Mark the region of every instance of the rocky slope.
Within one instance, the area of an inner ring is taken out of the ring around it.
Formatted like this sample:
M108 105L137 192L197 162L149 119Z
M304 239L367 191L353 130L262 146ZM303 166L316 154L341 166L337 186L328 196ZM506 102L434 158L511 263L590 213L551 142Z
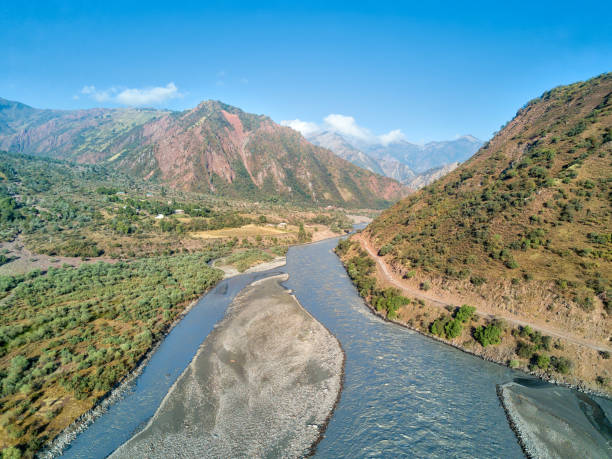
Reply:
M365 143L356 139L349 139L338 133L329 131L318 131L307 136L308 140L316 145L329 149L342 158L354 164L374 172L394 179L411 189L416 190L431 183L456 168L459 162L469 158L482 144L479 140L471 136L464 136L452 141L432 142L422 146L403 141L395 142L386 145ZM354 141L358 143L359 149L355 146Z
M322 148L314 146L293 130L279 125L266 116L248 114L234 107L215 101L205 101L192 110L177 112L142 109L97 109L72 111L40 110L2 99L0 103L0 149L89 163L107 163L148 180L156 180L179 189L217 193L237 197L347 206L382 207L406 194L407 190L397 182L358 167Z
M470 135L466 135L454 140L429 142L423 145L418 145L402 140L385 145L379 144L371 145L367 145L363 147L365 153L374 158L379 159L393 159L401 163L406 165L417 174L422 173L430 169L437 168L451 163L464 161L473 155L482 145L481 141Z
M604 74L591 80L553 89L526 104L509 123L469 160L440 180L398 203L373 222L364 233L394 271L405 276L408 282L426 289L437 296L489 307L491 311L570 331L575 336L596 343L608 343L612 326L611 303L612 255L610 186L612 174L612 74Z

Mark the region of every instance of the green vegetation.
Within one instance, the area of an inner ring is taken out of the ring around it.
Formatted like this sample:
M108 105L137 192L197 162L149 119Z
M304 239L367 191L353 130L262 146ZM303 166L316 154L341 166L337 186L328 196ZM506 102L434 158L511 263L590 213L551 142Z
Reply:
M501 337L503 330L499 323L492 323L485 326L480 326L475 329L474 334L474 338L484 347L491 345L495 345L501 343Z
M547 318L561 321L565 315L557 313L563 302L570 301L575 310L570 314L584 316L600 308L612 314L610 305L612 270L612 210L610 196L612 169L612 145L609 127L612 123L612 74L608 73L588 81L557 88L547 92L518 111L516 117L473 157L451 173L400 202L377 218L365 231L367 237L377 245L380 255L385 256L390 264L426 276L430 281L439 280L460 285L464 279L469 279L473 287L492 301L505 280L516 286L530 287L536 308L541 302L535 298L553 282L560 299Z
M29 454L36 450L40 442L52 437L73 420L78 411L91 406L133 368L189 303L211 287L222 277L222 272L209 267L207 263L219 253L207 252L167 257L155 257L132 262L84 264L77 268L52 268L46 273L34 272L26 276L1 277L0 284L4 297L0 302L0 381L2 414L0 438L3 445L11 444Z
M364 250L359 249L357 255L351 258L346 265L347 272L362 297L368 299L378 312L385 313L388 319L396 319L401 306L410 304L411 300L401 295L397 289L389 288L379 289L376 284L376 280L373 275L375 271L375 263ZM340 241L336 249L337 253L341 256L346 255L351 248L351 244L350 240L346 239Z
M432 322L429 329L431 333L440 337L448 339L453 339L461 335L463 330L463 324L469 322L473 317L476 310L474 307L467 305L463 305L454 312L454 317L444 315Z
M243 272L247 269L259 263L273 260L274 256L267 252L260 249L249 249L244 251L235 252L223 259L223 263L234 267L240 272Z

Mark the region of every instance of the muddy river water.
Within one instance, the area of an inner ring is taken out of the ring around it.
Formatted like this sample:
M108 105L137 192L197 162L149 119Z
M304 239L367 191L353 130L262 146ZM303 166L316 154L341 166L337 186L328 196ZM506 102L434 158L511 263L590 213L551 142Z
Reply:
M290 248L286 266L268 272L247 274L224 280L202 299L170 333L155 353L142 374L117 402L64 450L64 457L81 458L106 457L128 440L152 417L170 388L194 357L200 345L222 317L234 297L251 282L281 272L290 274L284 286L291 289L303 307L336 336L345 351L346 359L343 391L321 442L317 446L316 457L492 457L517 458L525 457L496 394L496 386L523 379L524 375L467 354L396 325L385 322L371 314L353 287L338 259L332 251L338 239L331 239L318 243ZM587 421L606 435L612 411L612 402L593 396L592 400L600 409L596 418Z

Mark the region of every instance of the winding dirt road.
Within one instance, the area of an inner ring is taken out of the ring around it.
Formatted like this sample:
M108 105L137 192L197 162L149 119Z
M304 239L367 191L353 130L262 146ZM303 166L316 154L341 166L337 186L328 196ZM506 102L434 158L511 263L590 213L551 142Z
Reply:
M353 239L359 242L361 246L375 261L380 272L389 283L399 289L405 294L411 297L426 301L432 305L441 308L448 306L457 306L441 300L431 295L424 294L423 292L408 285L401 281L398 275L392 272L377 252L371 245L369 240L359 233L353 235ZM528 326L544 334L560 338L577 345L582 346L598 351L605 351L612 352L612 348L599 343L586 340L582 338L571 335L566 332L553 328L532 323L499 313L495 313L477 307L477 312L480 316L492 319L502 319L509 323L520 326Z

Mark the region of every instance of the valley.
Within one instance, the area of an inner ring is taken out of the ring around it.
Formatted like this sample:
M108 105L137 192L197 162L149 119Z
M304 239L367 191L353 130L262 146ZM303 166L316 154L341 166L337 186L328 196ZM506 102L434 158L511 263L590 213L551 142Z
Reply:
M258 303L264 311L272 294L243 302L245 282L299 269L293 262L284 267L286 253L303 245L317 254L360 222L366 227L338 244L336 252L361 297L378 316L482 358L541 378L600 394L611 394L610 295L609 185L611 77L607 74L586 82L558 88L527 104L508 125L465 162L443 163L439 169L390 178L410 161L405 157L414 145L390 146L386 154L372 146L351 152L353 163L378 157L368 171L308 142L297 131L213 100L183 112L131 109L55 112L3 101L0 140L17 153L0 152L0 309L0 361L1 391L0 446L10 453L31 457L45 447L51 456L94 448L94 456L110 454L124 443L123 452L159 437L136 429L152 417L175 380L201 384L183 371L197 367L197 347L205 338L211 347L216 332L206 336L218 321L230 335L239 330L218 311L204 319L208 332L193 337L181 360L171 367L172 378L137 395L156 394L139 416L127 420L121 437L100 443L89 438L106 425L136 401L117 401L130 384L140 385L142 371L170 365L155 359L176 326L191 316L192 309L235 282L241 314L256 317L249 305ZM446 143L433 143L416 149L424 155L446 148L438 160L461 159L466 152ZM299 423L290 428L311 432L292 439L297 456L324 437ZM228 451L247 447L219 443L219 435L207 433L210 448ZM332 407L329 403L312 424L324 430ZM244 332L272 338L287 330L281 325L273 330ZM318 278L316 263L310 258L301 276ZM286 377L299 381L313 364L309 356L303 370ZM289 440L279 438L270 451L287 449ZM231 365L218 375L220 388L232 372ZM179 390L171 406L186 405ZM277 366L267 381L284 377ZM262 391L268 384L249 378ZM177 445L165 443L169 455ZM506 384L509 376L491 379ZM473 147L477 139L461 138ZM222 297L226 308L233 297ZM241 394L226 393L232 401Z
M338 249L362 296L382 315L483 357L547 378L609 394L612 374L609 297L612 269L608 236L612 221L610 205L611 105L612 78L608 73L591 80L552 90L530 102L479 152L453 172L387 210L363 231ZM471 311L465 318L457 319L462 304Z

